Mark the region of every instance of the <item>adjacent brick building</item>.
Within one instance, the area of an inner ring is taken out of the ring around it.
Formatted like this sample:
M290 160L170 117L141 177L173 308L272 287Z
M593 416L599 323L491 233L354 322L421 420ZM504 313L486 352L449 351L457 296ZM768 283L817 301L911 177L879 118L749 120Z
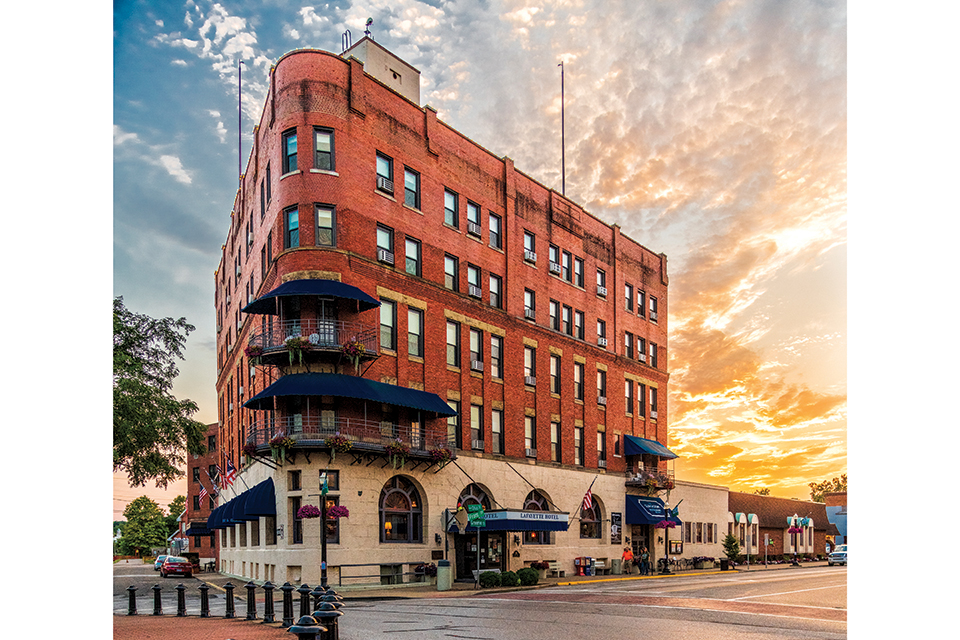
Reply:
M816 557L825 555L827 536L834 536L837 532L833 524L828 521L825 503L798 500L729 491L729 509L727 529L721 535L731 533L737 538L743 554L755 555L761 561L765 552L768 557L790 557L794 555ZM791 527L800 531L791 532Z
M674 488L667 440L667 335L668 283L666 259L607 224L440 121L432 107L419 105L419 72L366 37L342 56L315 50L299 50L281 57L271 72L268 95L236 199L215 282L218 338L219 465L236 464L241 476L230 488L210 524L221 531L220 569L246 579L317 582L320 574L320 527L296 516L301 505L319 505L322 473L328 480L327 504L348 507L350 515L327 527L331 582L394 580L420 563L450 558L461 580L477 567L515 570L535 560L555 561L573 572L575 557L619 558L623 544L652 547L653 522L665 516L657 493ZM473 502L488 510L487 527L479 534L450 525L448 516ZM592 499L584 510L582 500L590 487Z
M193 455L188 462L188 480L186 518L183 536L187 538L187 547L183 550L198 553L202 562L217 562L219 558L217 532L207 528L207 521L215 506L215 497L217 488L212 478L216 477L216 466L220 459L218 441L220 428L217 423L207 424L206 441L207 452L203 455Z

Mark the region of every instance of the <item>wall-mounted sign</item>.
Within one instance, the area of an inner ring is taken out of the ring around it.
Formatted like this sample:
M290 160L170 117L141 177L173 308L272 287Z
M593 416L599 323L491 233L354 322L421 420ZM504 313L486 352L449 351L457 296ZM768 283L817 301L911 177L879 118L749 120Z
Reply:
M622 544L622 513L618 512L611 512L610 544Z

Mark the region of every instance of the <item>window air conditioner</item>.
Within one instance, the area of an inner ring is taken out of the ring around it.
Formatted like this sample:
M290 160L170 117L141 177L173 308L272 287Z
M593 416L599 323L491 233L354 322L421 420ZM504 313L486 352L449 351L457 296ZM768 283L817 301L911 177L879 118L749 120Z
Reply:
M598 396L598 404L606 406L607 400L605 396Z
M652 419L656 419L657 417L658 412L654 410L650 412L650 416Z
M605 297L607 294L607 290L605 286L598 285L597 290L598 295L603 296Z
M534 448L526 448L525 451L526 457L529 457L536 458L537 454L537 450Z
M525 376L524 380L526 386L536 386L536 377L532 376Z
M558 264L550 261L549 268L550 273L557 274L559 275L561 272L561 266Z
M378 175L376 180L377 188L383 191L387 192L391 194L394 192L394 188L393 181L387 178Z
M482 440L472 440L472 449L477 450L483 450L484 448L484 441Z
M528 250L524 250L524 260L535 263L537 258L537 256L535 252Z
M650 320L653 321L657 321L657 312L651 311L650 314Z
M377 257L378 261L379 261L393 265L394 263L394 254L386 249L377 249Z
M478 286L470 284L472 285L468 285L468 292L470 296L477 298L482 298L482 289Z
M531 319L531 320L535 319L535 310L530 308L525 308L524 313L525 318L527 319Z
M598 340L598 345L604 347L606 347L608 343L607 344L607 339L604 337L599 337Z
M646 354L642 353L641 352L638 356L639 361L645 363L646 361Z
M599 460L598 461L598 468L606 468L607 466L607 462L605 459L601 459Z
M480 236L482 232L481 227L479 224L472 222L468 222L468 233L476 236Z
M471 370L476 371L482 372L484 368L484 362L476 360L470 360L470 366Z

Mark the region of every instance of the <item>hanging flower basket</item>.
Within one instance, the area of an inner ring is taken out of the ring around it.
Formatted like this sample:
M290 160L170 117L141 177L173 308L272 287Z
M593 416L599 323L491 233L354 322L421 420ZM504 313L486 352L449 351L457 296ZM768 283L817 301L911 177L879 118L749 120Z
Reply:
M395 469L403 466L410 450L408 446L398 439L385 446L385 448L392 462Z
M244 445L243 450L244 455L251 456L256 455L257 451L257 447L254 443L250 442Z
M293 366L295 355L299 364L303 364L303 352L310 346L310 342L308 338L299 336L293 336L286 339L285 344L288 349L290 364Z
M260 358L263 354L264 350L260 345L249 344L244 348L244 353L247 358L253 365L260 365Z
M803 532L803 528L795 526L791 526L788 530L788 533L793 534L798 534Z
M340 505L335 505L327 509L327 519L334 519L345 518L349 517L349 511L347 507Z
M283 449L292 448L296 442L293 439L285 435L279 435L270 440L270 446L273 447Z
M431 459L434 463L440 463L442 464L452 459L453 453L448 447L439 447L429 451Z
M352 361L356 371L358 371L360 358L365 354L365 346L358 340L355 339L345 342L341 347L342 354Z
M655 524L655 528L660 529L675 528L677 525L673 522L668 520L662 520Z
M311 505L303 505L297 512L297 517L301 519L310 519L317 518L321 517L321 511L318 507Z

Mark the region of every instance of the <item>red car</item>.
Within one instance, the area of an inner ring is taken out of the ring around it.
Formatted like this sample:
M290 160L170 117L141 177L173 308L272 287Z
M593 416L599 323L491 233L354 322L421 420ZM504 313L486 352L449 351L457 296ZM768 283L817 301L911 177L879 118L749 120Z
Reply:
M188 578L192 577L193 567L190 561L182 557L172 556L168 556L163 562L160 568L160 575L164 578L171 574L175 574L182 575Z

